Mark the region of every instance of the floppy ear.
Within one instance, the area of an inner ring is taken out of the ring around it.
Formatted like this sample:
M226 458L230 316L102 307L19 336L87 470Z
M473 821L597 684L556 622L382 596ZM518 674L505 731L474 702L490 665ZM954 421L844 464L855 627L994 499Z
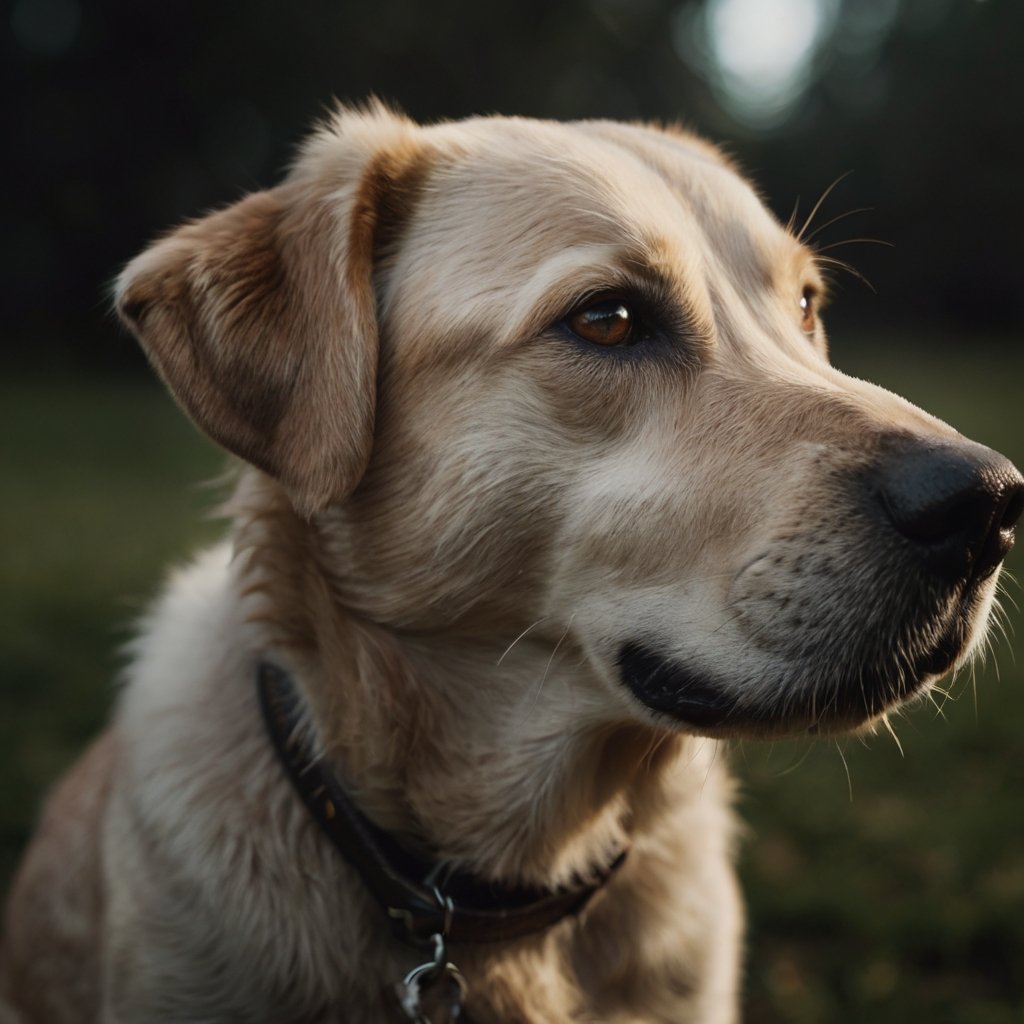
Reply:
M280 187L246 197L230 207L177 230L137 257L123 272L116 286L117 309L180 404L201 429L224 447L280 480L300 513L308 516L350 492L362 477L371 452L376 394L377 330L373 280L373 251L383 197L396 175L396 156L362 156L343 149L345 140L326 131L306 149L306 161Z

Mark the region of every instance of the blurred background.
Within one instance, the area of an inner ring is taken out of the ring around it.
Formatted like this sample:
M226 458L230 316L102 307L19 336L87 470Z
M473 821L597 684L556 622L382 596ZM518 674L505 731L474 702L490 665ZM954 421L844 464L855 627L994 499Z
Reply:
M801 222L831 185L811 228L821 251L852 266L834 273L835 300L826 315L837 365L898 391L1024 465L1021 232L1024 227L1024 5L1018 0L454 0L139 2L135 0L15 0L4 7L2 80L4 121L2 275L5 344L0 389L0 714L0 892L6 884L45 790L104 720L114 697L119 648L168 565L222 528L203 516L221 492L198 483L218 476L223 459L177 414L107 310L106 290L121 265L166 227L277 180L296 141L332 101L379 95L423 120L496 112L560 118L600 117L679 120L725 145L757 181L779 219ZM741 853L750 924L744 1020L752 1022L1021 1022L1024 1014L1024 646L1015 664L1011 640L997 635L987 665L895 723L899 744L887 733L833 743L743 744L734 749L742 812L751 825ZM1020 633L1020 587L1008 580L1004 602Z

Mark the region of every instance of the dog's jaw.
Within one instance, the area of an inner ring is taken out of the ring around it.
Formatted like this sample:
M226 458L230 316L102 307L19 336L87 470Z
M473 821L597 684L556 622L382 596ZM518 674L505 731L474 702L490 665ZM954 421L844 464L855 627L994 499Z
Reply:
M494 880L556 888L576 876L586 877L631 843L644 807L671 806L677 763L706 757L706 745L695 754L688 739L658 725L612 714L580 651L562 627L538 627L518 639L501 635L471 644L443 636L397 636L343 604L337 535L327 545L322 522L309 522L295 512L281 487L263 474L247 472L231 506L239 521L236 546L253 619L266 624L272 644L297 669L325 749L362 810L382 827L436 850L439 858ZM711 757L706 770L717 775L721 770Z

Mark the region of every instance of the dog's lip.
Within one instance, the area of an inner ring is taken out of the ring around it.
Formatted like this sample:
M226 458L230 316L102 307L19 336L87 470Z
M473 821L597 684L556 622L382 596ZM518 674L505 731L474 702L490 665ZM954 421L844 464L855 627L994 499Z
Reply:
M628 642L621 648L618 659L619 670L625 684L639 701L652 710L665 714L699 728L715 728L727 723L735 709L733 702L727 699L721 688L693 673L682 664L666 658L640 642Z
M921 622L921 632L931 634L931 642L922 645L900 666L886 671L883 660L875 673L859 672L829 698L823 710L821 703L822 694L798 683L786 697L766 701L744 700L743 694L757 689L723 684L710 674L660 652L657 644L646 639L625 641L618 652L617 665L621 681L638 701L652 711L711 735L792 735L802 732L827 732L855 728L925 690L929 684L952 669L967 650L974 622L986 590L987 577L966 581L946 611Z
M618 665L621 680L639 702L654 712L709 735L785 736L808 732L830 732L857 728L889 708L910 698L953 667L964 650L967 618L961 610L930 649L919 654L909 675L900 674L898 683L880 676L873 686L858 674L856 686L847 687L822 709L808 690L783 703L777 700L759 704L743 704L725 687L640 642L628 642L619 650Z
M858 699L845 702L842 708L834 706L827 715L816 711L809 697L788 702L784 710L778 701L754 705L742 705L721 686L695 673L683 664L667 658L642 644L630 642L622 646L618 661L621 679L636 699L650 710L705 735L716 736L782 737L810 733L827 733L855 728L878 714L885 707L871 708Z

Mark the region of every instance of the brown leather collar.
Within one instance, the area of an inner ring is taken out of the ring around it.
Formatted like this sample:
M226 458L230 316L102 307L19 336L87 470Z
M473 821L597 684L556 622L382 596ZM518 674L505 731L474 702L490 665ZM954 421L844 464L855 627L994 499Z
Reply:
M257 686L266 728L288 776L322 830L362 877L364 884L391 919L400 938L420 945L438 933L451 942L485 942L515 939L544 930L568 916L578 914L621 865L627 853L623 850L596 878L556 890L495 884L466 871L452 870L398 842L396 838L373 824L350 800L326 761L316 756L305 741L302 700L289 674L279 667L263 661L257 671Z

